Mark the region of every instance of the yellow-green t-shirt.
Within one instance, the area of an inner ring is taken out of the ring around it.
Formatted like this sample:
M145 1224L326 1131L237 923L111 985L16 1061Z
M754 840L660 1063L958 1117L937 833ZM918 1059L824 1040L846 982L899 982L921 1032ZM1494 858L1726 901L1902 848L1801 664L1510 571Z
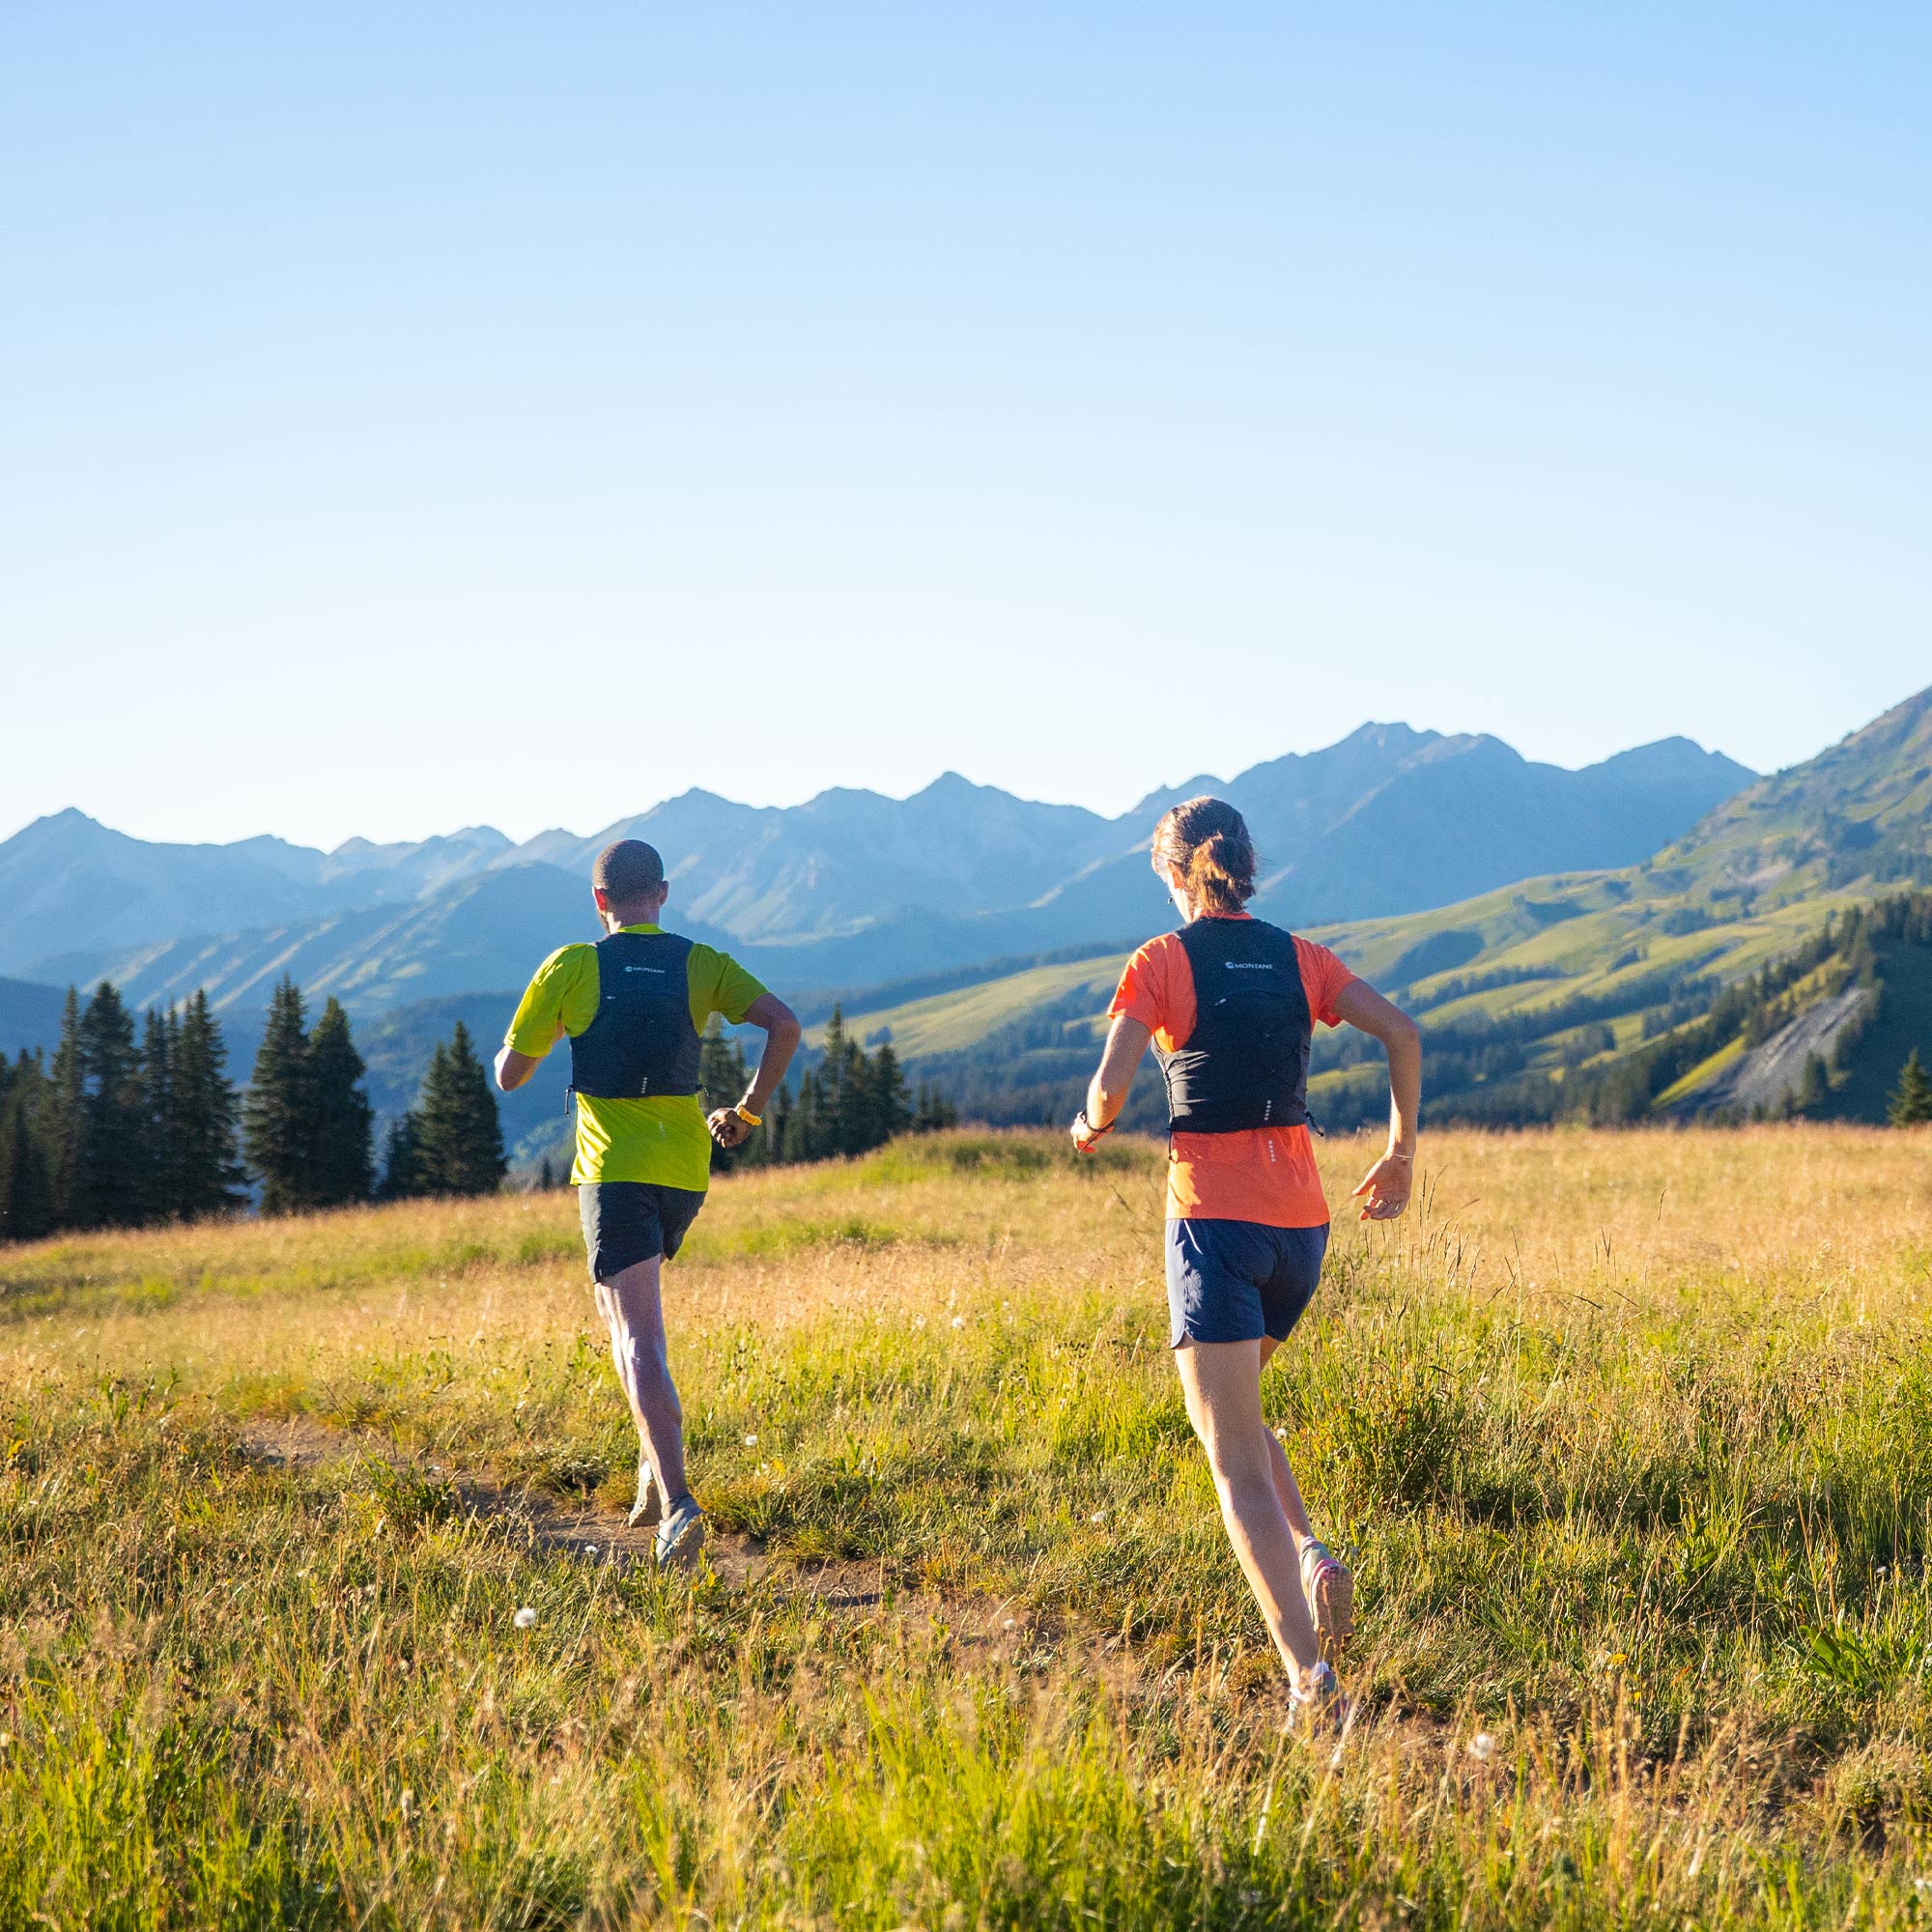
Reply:
M708 1187L711 1140L696 1096L598 1097L577 1095L576 1143L572 1182L639 1181L700 1191ZM580 943L561 947L544 961L522 998L506 1037L506 1044L519 1053L542 1059L555 1042L558 1025L572 1037L585 1031L597 1014L600 999L598 956L594 945ZM766 988L731 956L694 941L688 956L689 1002L695 1027L701 1035L714 1012L736 1025ZM623 927L623 931L653 935L662 929L653 923Z

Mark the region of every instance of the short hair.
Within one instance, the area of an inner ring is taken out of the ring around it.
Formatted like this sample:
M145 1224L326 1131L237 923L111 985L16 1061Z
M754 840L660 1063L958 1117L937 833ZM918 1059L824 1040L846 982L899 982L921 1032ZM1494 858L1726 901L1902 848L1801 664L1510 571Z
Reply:
M614 841L600 852L593 867L592 883L612 904L629 904L656 895L665 882L662 857L652 845L638 839L627 838Z

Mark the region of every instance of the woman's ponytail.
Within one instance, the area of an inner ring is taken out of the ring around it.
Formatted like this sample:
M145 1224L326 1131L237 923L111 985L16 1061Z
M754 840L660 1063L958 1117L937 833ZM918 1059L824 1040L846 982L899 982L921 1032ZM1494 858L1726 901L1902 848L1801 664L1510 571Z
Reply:
M1255 894L1256 854L1243 818L1232 805L1209 796L1201 796L1172 808L1162 818L1152 837L1153 865L1163 872L1179 869L1200 913L1236 914Z

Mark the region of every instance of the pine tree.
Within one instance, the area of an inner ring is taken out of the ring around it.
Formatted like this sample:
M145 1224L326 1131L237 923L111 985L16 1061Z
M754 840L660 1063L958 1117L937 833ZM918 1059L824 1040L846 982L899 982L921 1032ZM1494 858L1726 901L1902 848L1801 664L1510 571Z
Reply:
M735 1040L725 1040L715 1015L703 1038L700 1060L699 1081L705 1112L735 1105L742 1098L750 1082L743 1050ZM713 1172L728 1172L734 1167L748 1164L757 1159L760 1136L755 1130L752 1138L735 1150L725 1150L713 1141L710 1157Z
M1932 1122L1932 1080L1922 1063L1918 1049L1915 1046L1911 1051L1901 1070L1898 1084L1889 1100L1887 1116L1891 1125L1901 1127Z
M76 987L70 983L64 1004L59 1040L48 1080L42 1094L43 1136L51 1151L55 1226L73 1225L73 1211L82 1162L84 1075L79 1033L80 1006Z
M552 1158L546 1154L541 1160L536 1184L537 1191L553 1191L556 1185L555 1170Z
M15 1076L0 1122L0 1241L23 1241L39 1238L54 1231L55 1222L51 1167L35 1104L40 1070L22 1055L21 1060L32 1067L33 1080Z
M873 1056L868 1086L869 1114L868 1131L870 1146L882 1145L907 1131L912 1121L904 1078L891 1040L882 1040Z
M507 1170L497 1105L464 1023L459 1021L447 1045L439 1044L423 1086L419 1128L421 1169L426 1187L432 1194L463 1196L497 1191Z
M76 1036L79 1098L78 1152L66 1214L70 1224L84 1228L139 1225L148 1211L147 1164L150 1150L132 1019L114 985L103 980L81 1013Z
M174 1218L179 1212L176 1201L176 1157L173 1147L178 1111L173 1093L176 1060L173 1012L152 1008L146 1013L138 1065L144 1218L156 1223Z
M810 1162L824 1157L829 1151L822 1097L823 1088L818 1068L809 1068L801 1074L796 1096L786 1115L782 1159L789 1163Z
M1817 1118L1824 1113L1830 1102L1830 1081L1825 1061L1816 1053L1807 1054L1794 1104L1794 1112L1807 1118Z
M383 1175L376 1193L380 1200L392 1201L417 1197L426 1191L422 1168L420 1137L421 1122L419 1114L412 1108L391 1122L385 1140Z
M313 1205L312 1163L312 1087L303 1000L292 979L285 977L274 992L244 1107L244 1147L248 1162L261 1183L261 1208L264 1215L298 1211Z
M845 1032L841 1009L836 1005L828 1023L816 1078L812 1120L814 1144L804 1158L814 1159L854 1152L861 1138L858 1116L863 1112L863 1094L854 1091L863 1077L863 1052Z
M793 1102L787 1088L781 1085L768 1102L765 1129L764 1157L769 1163L780 1164L788 1159L786 1151Z
M244 1203L246 1175L237 1155L238 1098L225 1071L226 1048L203 989L198 989L174 1025L172 1037L173 1065L170 1090L173 1117L167 1137L170 1162L166 1185L172 1212L182 1220L193 1221L230 1213Z
M361 1083L367 1067L353 1041L348 1017L338 1000L331 996L308 1040L310 1097L312 1201L319 1208L367 1201L374 1185L373 1109Z

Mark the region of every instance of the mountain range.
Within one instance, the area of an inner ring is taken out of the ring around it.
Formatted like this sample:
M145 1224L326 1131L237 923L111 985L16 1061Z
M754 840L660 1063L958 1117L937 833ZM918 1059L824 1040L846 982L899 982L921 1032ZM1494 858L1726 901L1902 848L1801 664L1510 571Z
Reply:
M1224 781L1206 776L1154 792L1120 817L1028 800L948 774L906 800L838 788L793 808L752 808L696 789L587 836L551 831L518 845L487 826L404 845L354 840L327 853L263 837L216 846L140 841L70 810L39 820L0 845L0 972L47 985L112 978L138 1006L206 987L218 1009L261 1007L283 973L363 1012L427 998L515 988L556 943L596 933L585 879L593 854L613 838L643 837L665 853L679 928L726 947L789 993L882 981L1124 937L1156 923L1166 900L1148 870L1147 837L1166 806L1200 789L1220 791L1247 813L1264 863L1259 909L1297 923L1396 915L1439 905L1542 871L1627 866L1658 850L1753 780L1747 768L1677 737L1575 771L1529 761L1498 740L1370 724L1325 751L1278 758Z
M1927 926L1921 914L1882 932L1867 915L1901 888L1932 886L1932 690L1926 690L1804 763L1754 781L1638 864L1525 878L1446 906L1316 926L1312 932L1423 1020L1429 1117L1520 1122L1563 1110L1565 1083L1616 1097L1621 1119L1778 1109L1796 1094L1812 1056L1831 1062L1822 1113L1875 1122L1912 1046L1932 1061L1932 949L1910 935ZM978 1115L1011 1122L1057 1118L1078 1106L1124 947L985 976L969 987L886 989L846 1002L846 1022L865 1039L890 1037L910 1070L939 1081ZM1341 1127L1371 1120L1387 1106L1377 1061L1346 1060L1347 1037L1322 1036L1310 1097L1319 1118ZM1856 909L1867 918L1865 946L1792 972L1790 962ZM1679 1038L1712 1049L1664 1079L1661 1066ZM1780 982L1741 1007L1722 1005L1726 989L1749 989L1769 971ZM1719 1039L1702 1040L1716 1011L1732 1011L1735 1023ZM1141 1094L1140 1125L1154 1120L1156 1095Z
M283 972L352 1008L380 1113L408 1105L433 1046L459 1017L487 1043L536 959L566 938L594 936L585 873L600 845L627 834L658 842L673 873L675 925L731 949L817 1020L839 999L861 1037L892 1037L914 1078L934 1078L987 1119L1050 1119L1076 1104L1125 945L1172 922L1147 864L1147 834L1170 802L1210 788L1246 811L1264 863L1259 909L1320 937L1425 1018L1432 1118L1541 1119L1562 1084L1650 1068L1638 1101L1667 1116L1776 1102L1814 1052L1833 1056L1832 1109L1875 1119L1907 1045L1932 1046L1932 952L1883 936L1856 999L1830 963L1759 1002L1743 1036L1663 1084L1654 1057L1702 1039L1715 1000L1812 943L1822 922L1905 883L1932 883L1932 691L1923 692L1804 764L1766 778L1675 738L1571 773L1527 761L1495 741L1369 724L1328 750L1155 790L1119 818L1027 801L949 775L907 801L836 789L792 810L751 808L695 791L586 837L553 831L519 845L486 827L404 845L355 841L327 854L267 838L202 847L150 844L63 811L0 845L0 1050L51 1042L64 985L112 976L137 1008L206 986L220 1010L238 1074L250 1065L270 989ZM530 1168L563 1137L561 1063L502 1102L506 1135ZM1343 1127L1383 1106L1374 1065L1336 1058L1339 1036L1322 1049L1314 1089L1321 1118Z

